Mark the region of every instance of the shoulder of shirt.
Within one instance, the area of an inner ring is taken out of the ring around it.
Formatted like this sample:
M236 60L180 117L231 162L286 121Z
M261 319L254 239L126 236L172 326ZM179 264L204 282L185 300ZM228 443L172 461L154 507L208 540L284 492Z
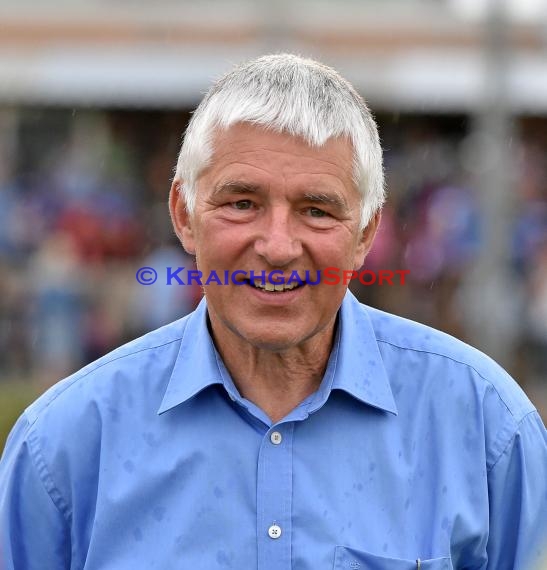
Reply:
M80 382L91 382L96 381L105 376L110 377L123 370L130 371L136 366L136 359L148 353L152 353L174 344L180 345L189 315L150 332L119 347L93 362L85 366L73 374L55 384L44 393L25 410L25 415L30 427L39 418L41 414L57 400L74 396L74 402L77 398L73 389ZM174 361L170 363L166 363L166 367L174 365Z
M495 361L479 350L450 335L423 324L364 305L361 305L368 315L375 333L376 341L380 344L388 345L399 351L411 351L415 353L422 354L424 359L445 359L476 383L484 383L485 388L489 387L495 391L517 424L527 415L537 410L514 379Z

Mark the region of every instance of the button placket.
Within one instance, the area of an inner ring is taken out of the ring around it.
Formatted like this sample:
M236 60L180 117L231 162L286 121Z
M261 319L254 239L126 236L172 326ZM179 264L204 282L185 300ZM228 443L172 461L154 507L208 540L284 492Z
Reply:
M291 524L292 502L292 452L292 447L294 424L288 422L281 425L282 429L274 429L265 435L259 451L257 471L257 522L258 570L291 570Z

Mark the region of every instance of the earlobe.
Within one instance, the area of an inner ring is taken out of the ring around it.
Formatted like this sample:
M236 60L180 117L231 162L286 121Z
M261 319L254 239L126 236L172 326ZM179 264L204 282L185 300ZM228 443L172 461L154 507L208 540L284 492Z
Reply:
M371 248L381 220L381 212L377 212L367 225L361 232L360 241L357 248L354 264L354 270L357 270L363 266L365 259Z
M190 216L187 210L184 196L181 190L181 182L178 180L174 180L171 186L169 197L169 209L172 222L175 232L185 250L191 255L195 255L195 243L193 229Z

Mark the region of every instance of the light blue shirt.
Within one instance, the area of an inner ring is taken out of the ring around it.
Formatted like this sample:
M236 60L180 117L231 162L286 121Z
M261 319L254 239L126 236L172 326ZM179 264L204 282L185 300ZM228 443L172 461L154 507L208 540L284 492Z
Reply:
M537 412L515 382L489 358L455 339L424 326L361 305L349 292L341 307L335 342L320 389L274 426L258 407L240 396L208 333L205 301L191 315L121 347L53 387L25 411L10 436L0 466L0 521L2 570L125 570L148 569L175 570L351 570L521 569L541 555L547 512L547 435Z

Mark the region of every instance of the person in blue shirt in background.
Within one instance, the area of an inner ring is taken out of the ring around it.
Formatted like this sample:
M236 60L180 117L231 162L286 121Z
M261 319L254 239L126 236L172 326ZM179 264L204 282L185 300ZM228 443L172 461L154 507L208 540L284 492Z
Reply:
M305 570L516 569L533 568L544 555L547 508L547 446L545 429L533 405L506 372L482 353L441 332L360 304L343 283L304 282L329 267L347 271L360 269L374 239L384 198L382 156L376 125L364 101L339 73L317 62L289 54L265 56L240 65L213 85L192 117L180 153L169 202L174 228L186 251L194 256L202 276L239 272L231 284L205 283L204 298L194 313L119 348L54 386L26 410L10 434L0 465L0 567L4 570L214 569ZM282 278L274 285L258 276L272 271ZM301 282L288 279L296 272Z

